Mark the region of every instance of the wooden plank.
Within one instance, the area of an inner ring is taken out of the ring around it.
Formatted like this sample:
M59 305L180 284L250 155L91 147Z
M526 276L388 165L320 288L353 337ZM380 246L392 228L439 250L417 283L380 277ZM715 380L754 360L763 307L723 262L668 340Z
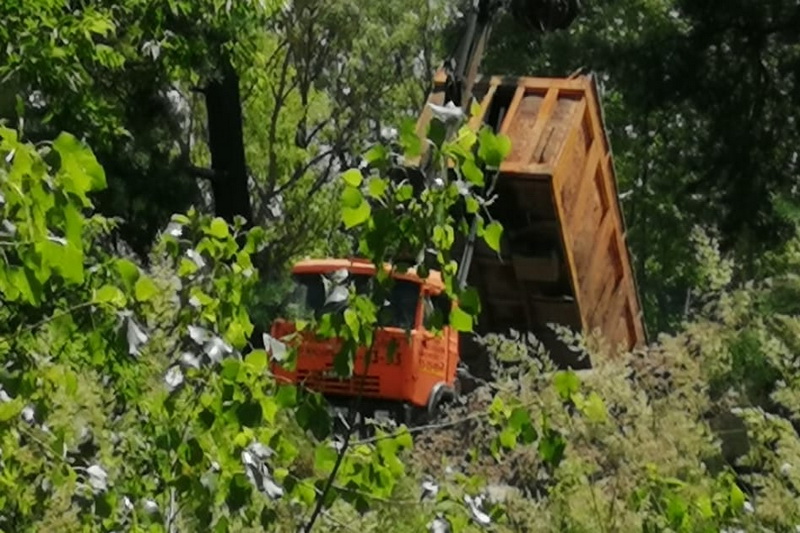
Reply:
M587 210L592 209L592 205L597 198L596 194L592 194L596 188L595 182L598 171L598 166L600 162L600 155L597 142L593 140L580 181L573 206L567 213L567 222L571 225L577 228L589 224L595 224L594 228L596 229L608 209L600 208L600 217L591 217L591 221L587 221L586 216Z
M560 226L560 237L562 249L566 257L564 257L570 276L570 285L579 311L581 322L581 327L584 331L587 326L587 322L583 312L583 298L581 292L581 287L578 278L578 274L575 262L574 252L571 245L571 236L566 224L564 224L564 207L561 200L560 194L556 194L556 187L551 187L551 195L555 208L558 217L562 222Z
M627 290L618 290L614 291L613 282L609 279L609 289L594 310L593 316L594 323L604 331L607 337L611 340L616 333L617 324L623 305L631 296Z
M591 198L590 192L593 190L589 185L595 183L595 175L598 171L601 159L601 144L594 135L593 137L588 152L586 164L579 189L576 198L576 206L584 206L587 201L587 197ZM570 216L570 222L574 222L576 217ZM575 209L572 213L579 213L580 209Z
M583 178L588 157L586 153L585 147L577 146L578 138L582 139L581 129L572 127L556 157L557 164L554 176L553 186L566 205L574 206L576 191L571 191L568 187L575 187L579 188ZM569 157L577 153L581 156L576 160ZM568 221L570 217L566 216L564 221ZM576 178L579 183L573 183ZM579 149L575 152L576 147ZM569 191L569 195L565 194Z
M637 333L637 342L641 342L645 341L645 332L642 317L642 311L637 288L635 281L633 269L629 259L626 236L623 232L623 217L619 203L616 197L616 180L614 179L613 164L612 166L610 155L604 159L601 169L608 190L613 188L613 192L614 198L608 198L609 202L609 215L613 212L619 238L618 242L622 255L621 260L622 265L626 292L632 295L633 306L631 310L634 317L635 326ZM606 194L610 197L612 193L610 191Z
M521 86L518 86L506 112L504 117L502 117L502 123L499 129L499 133L506 133L511 124L517 117L518 110L523 98L525 95L525 88Z
M409 160L407 164L413 167L420 167L423 161L425 161L428 152L427 133L427 129L433 117L432 111L428 105L430 103L441 105L444 100L444 93L441 89L436 91L431 92L417 120L416 129L417 136L422 140L422 149L420 155Z
M514 162L506 160L501 164L500 171L504 174L514 174L515 179L548 179L552 177L554 170L553 166L548 164L531 164L521 161Z
M613 225L609 223L610 217L605 217L597 231L594 246L586 265L580 265L583 271L580 280L580 285L584 289L586 298L586 307L581 308L588 318L597 304L598 298L602 295L598 294L598 287L602 288L602 284L597 281L607 274L606 270L609 266L603 259L608 257L607 251L610 239L614 236L614 229Z
M480 103L481 107L481 111L478 115L471 117L468 126L473 130L477 131L480 127L489 108L498 87L498 84L492 84L489 88L486 94Z
M587 77L582 77L569 79L561 78L529 77L525 77L513 78L505 76L492 76L478 75L475 80L475 85L484 84L495 84L507 86L512 85L522 86L529 90L563 89L575 93L583 93L588 91L590 85ZM444 84L447 79L442 70L434 76L434 82L438 84Z

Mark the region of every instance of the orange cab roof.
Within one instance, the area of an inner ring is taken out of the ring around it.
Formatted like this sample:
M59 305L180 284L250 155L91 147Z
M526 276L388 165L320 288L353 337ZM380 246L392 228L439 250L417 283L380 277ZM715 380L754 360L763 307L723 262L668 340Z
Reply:
M293 266L292 270L293 274L330 272L336 270L345 269L353 273L359 274L374 275L375 271L375 266L367 260L355 258L348 259L334 258L324 258L320 259L307 259L299 261ZM430 269L428 277L423 279L419 276L414 268L410 268L404 272L396 272L392 275L397 279L402 279L417 282L440 291L444 289L444 284L440 272ZM388 270L392 267L385 263L384 268Z

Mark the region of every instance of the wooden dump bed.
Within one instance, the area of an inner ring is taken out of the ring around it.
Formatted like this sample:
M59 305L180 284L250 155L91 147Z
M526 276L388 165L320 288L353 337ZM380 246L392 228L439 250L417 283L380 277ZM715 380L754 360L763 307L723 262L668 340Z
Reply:
M483 109L482 117L472 117L471 128L489 124L512 139L512 151L502 166L497 191L499 196L491 212L504 226L500 257L482 243L476 248L469 281L480 291L483 308L478 333L508 332L509 328L536 333L560 360L571 357L547 330L546 323L554 322L585 332L599 328L608 340L629 349L646 342L638 293L625 240L624 222L618 200L615 174L593 77L567 79L494 77L477 79L474 92ZM438 75L428 101L439 104L443 101L444 75ZM431 117L427 105L418 122L418 134L425 135Z

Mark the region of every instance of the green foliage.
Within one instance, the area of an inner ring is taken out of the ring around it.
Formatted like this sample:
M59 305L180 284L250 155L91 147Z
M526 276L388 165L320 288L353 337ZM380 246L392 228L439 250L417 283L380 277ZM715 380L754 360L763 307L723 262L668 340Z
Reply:
M12 129L2 131L0 187L5 228L15 228L4 236L2 328L0 342L2 400L0 404L0 445L3 449L0 507L3 530L23 531L45 529L198 530L212 525L218 532L249 527L279 528L281 515L297 521L296 509L314 505L318 492L314 481L328 475L326 430L318 415L323 405L313 395L290 393L269 377L266 352L248 347L253 327L246 309L257 279L251 256L264 246L264 231L257 227L243 234L240 221L234 226L191 210L185 215L175 215L155 246L149 269L105 252L96 235L105 223L100 216L86 217L91 204L86 194L103 187L103 173L89 150L64 133L51 147L20 142ZM389 496L405 470L397 455L412 444L409 434L400 434L373 447L360 446L347 455L332 501L340 497L360 508L365 504L355 493ZM68 264L63 254L53 260L48 245L54 242L61 247L74 247L75 264ZM310 438L316 462L312 471L300 476ZM23 286L21 279L36 281Z

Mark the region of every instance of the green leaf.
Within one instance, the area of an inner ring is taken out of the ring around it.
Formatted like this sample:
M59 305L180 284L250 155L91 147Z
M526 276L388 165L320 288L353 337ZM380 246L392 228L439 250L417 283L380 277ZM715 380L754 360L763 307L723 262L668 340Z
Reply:
M477 141L477 136L472 129L465 125L466 126L462 126L458 133L457 139L458 145L462 148L467 152L472 148Z
M395 197L398 202L404 202L409 200L413 197L414 191L413 187L408 184L404 184L398 188Z
M707 520L713 518L715 513L714 512L713 505L710 497L706 495L702 495L698 497L696 502L696 506L702 517Z
M461 166L461 172L467 181L478 186L485 186L484 174L472 159L466 159Z
M346 228L349 229L357 226L367 221L371 214L371 206L366 202L362 202L358 207L354 208L348 207L344 207L342 211L342 220Z
M730 498L730 505L737 513L741 511L744 507L745 501L745 495L736 483L731 484L729 500Z
M668 519L673 526L674 527L679 528L683 525L686 514L687 505L683 498L678 495L672 495L668 498L667 507L667 515Z
M282 408L287 408L295 406L297 402L297 388L293 385L282 385L277 387L277 391L275 394L275 402Z
M61 170L65 173L72 192L76 193L79 197L84 198L86 192L101 190L107 187L106 179L104 171L89 148L84 146L77 138L63 131L53 142L53 147L59 154L61 161Z
M342 178L346 184L352 187L359 187L363 181L363 177L361 171L355 168L348 170L342 174Z
M24 404L20 398L15 398L14 400L6 402L0 402L0 422L5 422L10 420L19 415L23 408L24 408Z
M456 331L467 332L471 332L473 329L473 317L457 306L453 308L450 314L450 324Z
M133 289L136 282L140 275L139 269L132 261L125 259L117 259L115 262L115 266L126 287L129 289Z
M500 242L503 229L501 224L497 221L493 221L485 228L483 237L487 245L496 252L500 253Z
M379 144L372 147L364 154L364 158L367 164L373 167L382 168L388 164L389 151L382 145Z
M213 237L220 239L224 239L229 236L229 232L228 225L225 220L220 217L215 217L211 222L205 233Z
M466 209L469 214L473 214L477 213L480 207L479 202L475 198L471 196L466 196Z
M552 467L557 467L563 458L564 453L566 446L566 442L560 434L554 430L548 429L539 441L538 450L540 458Z
M596 423L604 423L607 419L607 410L604 401L596 392L592 392L585 403L582 410L589 420Z
M580 381L576 373L571 370L566 371L557 371L554 377L554 385L558 393L563 400L567 400L580 389Z
M427 138L437 147L441 147L446 137L447 130L445 124L440 120L436 118L433 118L429 125Z
M403 429L398 431L395 438L395 442L401 447L407 449L411 449L413 446L413 439L411 434L405 426Z
M342 192L342 203L343 207L350 208L358 208L364 201L363 197L359 189L354 187L346 186Z
M231 322L226 330L225 335L226 340L232 344L237 349L242 349L247 343L247 338L252 331L252 324L245 317L245 321L235 320Z
M515 448L516 444L517 436L517 432L511 427L507 425L500 434L499 439L502 446L510 450Z
M368 185L368 189L369 195L373 198L378 199L382 198L385 194L388 187L388 183L387 180L378 177L374 177L370 179Z
M149 301L158 293L158 289L154 282L148 277L144 276L139 278L135 285L134 295L137 301L142 302Z
M495 135L493 131L488 127L484 127L481 131L479 137L479 144L478 155L489 167L498 168L504 159L507 157L511 150L511 142L509 137L504 134Z
M403 150L404 157L407 159L411 159L420 155L422 150L422 141L416 131L416 121L411 118L407 118L402 123L399 130L399 140Z
M245 364L249 367L255 372L259 374L263 373L267 366L268 358L265 350L252 350L245 358Z
M82 239L82 235L84 224L84 217L79 208L74 204L69 204L65 206L63 211L64 221L65 236L69 244L82 251L83 244Z
M105 285L96 291L94 296L93 301L101 304L108 303L120 308L126 306L127 300L123 292L115 286L111 285Z
M241 364L238 360L234 359L225 359L222 363L222 369L220 373L222 378L228 381L236 381L239 371Z
M461 294L457 305L466 312L473 316L479 316L481 307L479 294L476 288L472 287L467 287Z
M18 267L10 267L7 272L9 284L13 286L22 298L32 305L39 306L41 302L42 292L42 287L32 271Z
M511 414L508 420L509 426L517 430L521 430L525 426L531 424L531 420L528 411L521 407L517 407L513 409Z
M354 339L358 339L360 331L360 321L358 315L355 310L349 308L344 311L344 316L345 322L349 328Z
M508 420L509 425L515 428L519 434L518 437L523 444L530 444L535 441L538 436L531 420L531 417L527 410L517 406L511 413L511 415Z
M69 243L65 245L49 241L44 244L43 253L48 264L52 266L63 277L65 281L76 284L82 283L84 279L83 256L82 250L78 247Z
M332 470L338 456L337 451L326 443L322 443L316 447L314 465L315 469L324 475L328 475Z

